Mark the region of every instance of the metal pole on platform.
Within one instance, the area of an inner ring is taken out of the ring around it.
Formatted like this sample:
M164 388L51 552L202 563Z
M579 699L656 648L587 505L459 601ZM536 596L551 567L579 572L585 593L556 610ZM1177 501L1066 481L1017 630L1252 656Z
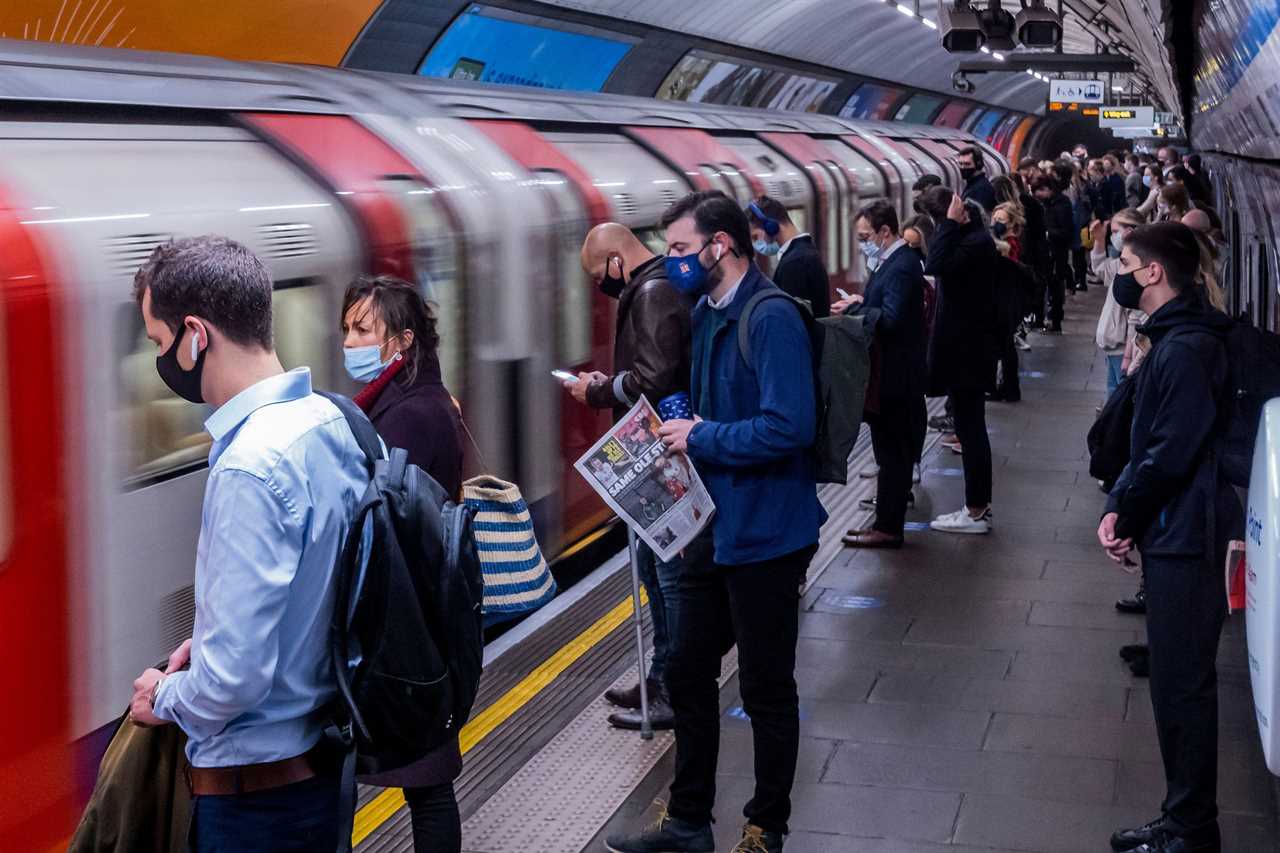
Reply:
M631 569L635 633L638 662L641 721L641 738L648 741L654 737L650 717L646 673L646 654L643 630L643 615L640 589L637 538L633 529L628 525L628 546Z

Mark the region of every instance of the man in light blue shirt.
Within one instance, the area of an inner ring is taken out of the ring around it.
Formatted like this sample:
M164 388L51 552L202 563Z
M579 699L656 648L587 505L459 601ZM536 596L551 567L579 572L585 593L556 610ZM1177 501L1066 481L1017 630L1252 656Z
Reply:
M263 263L243 246L221 237L176 240L157 249L135 278L134 290L150 338L158 345L157 371L173 392L194 403L207 402L217 409L205 424L213 440L195 568L195 636L172 654L166 674L150 668L135 681L131 717L141 725L176 724L187 734L194 805L192 843L194 853L334 850L338 843L338 774L319 754L324 708L337 694L328 640L333 605L335 562L369 478L366 461L338 408L312 391L308 368L284 372L271 343L271 279Z

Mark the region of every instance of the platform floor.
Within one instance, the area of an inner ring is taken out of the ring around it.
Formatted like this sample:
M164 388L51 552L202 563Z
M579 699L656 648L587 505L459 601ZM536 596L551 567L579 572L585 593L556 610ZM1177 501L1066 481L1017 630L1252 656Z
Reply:
M912 529L902 552L842 552L816 577L803 603L797 677L801 699L802 739L788 853L975 853L1104 851L1113 828L1143 823L1157 814L1164 786L1146 682L1131 676L1116 650L1145 637L1143 618L1117 614L1112 602L1133 592L1137 581L1104 558L1094 536L1104 497L1088 474L1084 437L1105 391L1105 364L1091 338L1103 297L1097 290L1070 298L1065 336L1032 335L1033 351L1022 354L1023 402L987 406L994 459L995 533L971 538ZM1241 615L1229 618L1220 653L1222 828L1229 853L1270 853L1278 844L1273 781L1262 763L1252 712ZM742 806L752 793L750 724L743 718L734 680L725 687L716 832L719 849L729 850L740 835ZM911 522L963 505L960 457L939 446L931 452ZM673 766L670 750L588 848L600 851L607 832L640 827L654 815L653 798L665 797Z

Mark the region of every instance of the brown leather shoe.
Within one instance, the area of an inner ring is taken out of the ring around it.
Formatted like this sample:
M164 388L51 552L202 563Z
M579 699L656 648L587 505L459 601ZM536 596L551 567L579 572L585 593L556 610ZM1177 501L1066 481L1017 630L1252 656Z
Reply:
M849 533L841 540L846 547L865 548L894 549L903 547L904 541L902 537L896 537L878 530L869 530Z

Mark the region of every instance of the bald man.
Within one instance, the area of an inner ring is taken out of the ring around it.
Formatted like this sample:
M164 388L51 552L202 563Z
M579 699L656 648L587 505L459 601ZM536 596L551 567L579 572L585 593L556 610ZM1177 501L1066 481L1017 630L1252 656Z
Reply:
M1181 220L1182 224L1186 225L1194 231L1205 235L1209 235L1213 229L1212 223L1207 213L1200 209L1193 209L1184 215Z
M668 283L663 258L654 255L625 225L606 222L593 228L585 239L581 254L582 268L605 295L618 301L612 374L592 371L564 384L576 400L597 409L611 408L617 420L643 395L656 408L663 398L690 389L691 305ZM654 651L647 682L651 721L654 728L671 728L674 724L665 684L666 658L677 615L676 586L679 576L678 558L670 563L659 563L649 547L640 542L637 558L639 573L649 595ZM639 729L639 685L627 690L608 690L606 699L625 710L608 718L618 728Z

